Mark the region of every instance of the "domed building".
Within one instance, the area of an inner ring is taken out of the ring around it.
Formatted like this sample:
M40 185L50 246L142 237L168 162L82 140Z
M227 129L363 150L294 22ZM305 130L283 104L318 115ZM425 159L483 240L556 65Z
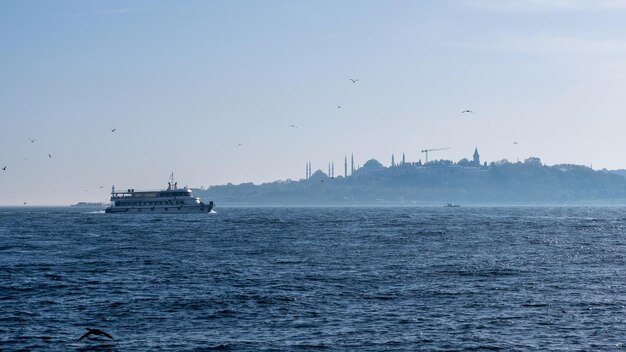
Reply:
M380 171L386 169L380 162L375 159L369 159L359 170L359 171L364 172L373 172Z

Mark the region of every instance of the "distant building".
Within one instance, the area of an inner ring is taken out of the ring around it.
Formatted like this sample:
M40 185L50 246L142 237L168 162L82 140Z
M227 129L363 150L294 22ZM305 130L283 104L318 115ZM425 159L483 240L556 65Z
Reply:
M473 156L473 162L476 166L480 166L480 156L477 149L476 147Z
M354 158L352 153L351 158L351 175L353 175L355 170L354 163Z
M370 159L365 163L363 167L359 169L359 172L370 172L381 171L386 169L380 162L375 159Z

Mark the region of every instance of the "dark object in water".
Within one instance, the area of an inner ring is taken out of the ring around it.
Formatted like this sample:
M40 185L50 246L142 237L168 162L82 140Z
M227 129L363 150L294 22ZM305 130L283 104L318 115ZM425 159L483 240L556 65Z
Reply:
M81 336L78 340L79 341L86 337L90 336L91 335L98 335L105 336L111 339L113 339L113 337L111 335L104 331L97 329L87 328L85 329L89 331L88 332Z

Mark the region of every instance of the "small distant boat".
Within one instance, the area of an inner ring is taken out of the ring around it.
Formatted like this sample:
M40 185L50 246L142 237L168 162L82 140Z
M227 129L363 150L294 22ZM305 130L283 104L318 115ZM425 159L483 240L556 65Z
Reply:
M460 204L448 203L449 204L445 205L445 207L454 208L462 207L461 206Z
M78 203L70 205L71 207L84 208L103 208L107 206L107 205L103 203L87 202L78 202Z

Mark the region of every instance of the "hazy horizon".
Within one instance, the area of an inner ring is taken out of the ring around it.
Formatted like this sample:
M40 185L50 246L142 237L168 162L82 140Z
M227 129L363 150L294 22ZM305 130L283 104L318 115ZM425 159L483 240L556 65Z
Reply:
M388 166L393 153L398 162L404 152L408 161L424 160L421 149L450 147L430 155L429 159L469 159L477 146L483 161L539 157L547 164L570 163L610 169L626 169L626 160L617 152L626 149L623 114L626 104L620 93L626 88L626 0L446 0L434 2L396 1L333 2L247 1L212 2L120 1L95 2L73 1L5 1L0 6L0 72L2 76L0 114L3 136L0 140L0 169L0 205L31 204L44 205L106 200L111 188L162 188L173 171L180 185L197 186L303 178L306 161L325 172L329 162L335 162L335 175L343 174L344 156L354 153L356 164L362 165L372 157Z

